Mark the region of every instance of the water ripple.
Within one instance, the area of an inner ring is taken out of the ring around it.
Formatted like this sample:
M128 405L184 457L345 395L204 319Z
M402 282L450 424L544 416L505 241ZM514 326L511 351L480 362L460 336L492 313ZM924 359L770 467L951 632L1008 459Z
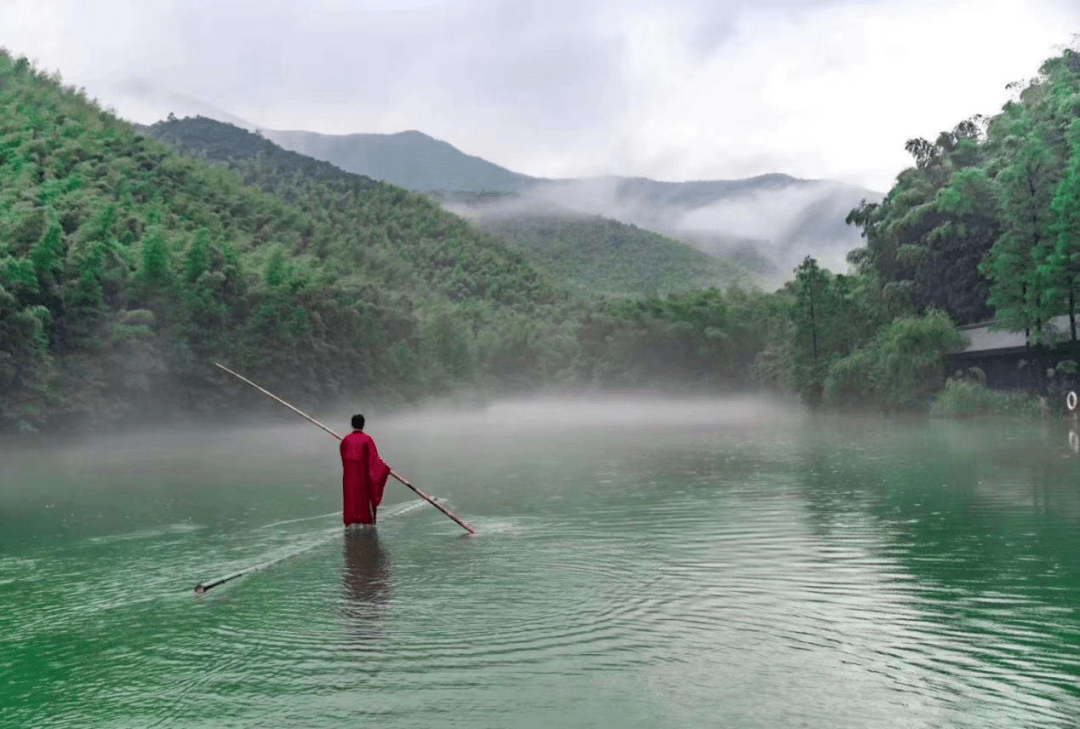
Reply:
M816 433L803 444L789 433L756 438L703 427L660 446L631 431L607 450L560 435L558 458L545 450L531 461L460 439L440 446L473 454L450 462L443 483L481 536L461 539L461 529L421 502L386 507L377 533L348 534L300 497L261 521L250 504L229 520L171 515L163 525L134 529L121 526L0 557L0 724L36 727L330 725L376 722L386 726L582 726L1033 727L1064 727L1080 712L1080 578L1071 555L1079 548L1065 470L1039 487L1054 499L1018 492L1019 477L983 465L994 450L941 455L939 465L913 464L895 441L913 437L922 453L935 445L907 432L844 434L822 450ZM197 598L190 591L198 580L257 564L266 568Z

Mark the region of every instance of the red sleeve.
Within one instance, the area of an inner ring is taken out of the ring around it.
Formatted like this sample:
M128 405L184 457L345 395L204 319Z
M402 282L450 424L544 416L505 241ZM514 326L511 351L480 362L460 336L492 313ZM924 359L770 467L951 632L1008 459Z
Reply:
M369 459L368 463L372 497L375 504L379 505L382 501L385 485L390 472L390 468L380 457L373 439L368 438L367 442Z

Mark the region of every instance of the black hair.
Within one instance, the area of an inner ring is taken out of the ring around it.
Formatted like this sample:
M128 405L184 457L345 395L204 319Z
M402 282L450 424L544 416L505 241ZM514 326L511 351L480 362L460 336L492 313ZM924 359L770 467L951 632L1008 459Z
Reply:
M351 425L354 430L362 430L364 426L365 422L365 417L361 414L357 414L352 416Z

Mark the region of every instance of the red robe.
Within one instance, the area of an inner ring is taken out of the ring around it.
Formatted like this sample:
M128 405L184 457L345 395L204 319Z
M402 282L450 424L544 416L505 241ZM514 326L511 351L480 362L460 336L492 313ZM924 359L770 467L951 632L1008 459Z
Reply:
M354 524L374 524L376 520L376 510L381 501L386 481L391 468L379 457L373 438L362 432L356 431L342 438L340 447L343 469L343 520L345 525Z

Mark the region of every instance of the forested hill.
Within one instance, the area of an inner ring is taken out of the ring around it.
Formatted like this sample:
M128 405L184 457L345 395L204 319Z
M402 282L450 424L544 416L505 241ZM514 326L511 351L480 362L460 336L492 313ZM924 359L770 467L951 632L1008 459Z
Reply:
M655 296L749 282L752 275L748 270L730 261L710 256L686 244L647 230L604 217L564 212L548 214L536 212L511 215L492 215L477 218L477 223L481 229L519 246L536 266L565 284L587 293L626 297Z
M186 155L224 163L231 163L262 157L261 168L267 180L293 179L298 176L326 183L338 189L370 190L379 187L379 183L370 177L345 172L331 163L284 149L256 133L252 133L238 126L201 116L179 119L173 118L150 125L134 125L137 132L164 142Z
M786 275L804 255L813 255L839 265L847 252L859 244L857 231L844 224L845 214L863 200L878 201L880 193L828 180L806 180L779 173L765 174L743 179L669 182L637 177L605 176L581 178L547 179L521 174L465 153L445 142L415 131L392 134L325 135L312 132L267 130L263 133L281 146L331 163L343 169L425 193L502 193L520 196L523 207L553 204L581 215L598 216L634 225L689 244L713 256L752 263L761 269ZM557 247L558 239L543 244Z
M495 237L481 232L425 197L367 177L346 172L331 165L287 150L249 131L203 117L166 120L140 129L188 156L227 164L245 183L274 194L303 210L325 233L326 246L317 253L339 262L355 258L360 250L364 258L351 264L358 271L395 289L406 289L423 298L429 290L455 300L475 298L524 310L551 303L562 296L552 282L532 268L523 255Z
M475 221L479 228L519 248L536 268L546 273L559 285L592 295L631 297L720 286L747 279L749 274L737 265L711 257L685 244L634 226L595 216L589 216L548 205L516 209L513 195L496 193L436 194L429 195L453 211ZM346 187L369 189L380 185L369 178L345 172L330 164L286 150L260 136L228 124L202 117L166 120L140 130L189 155L230 164L243 172L246 181L293 199L298 178L324 183L335 189Z
M751 271L730 261L712 257L684 243L635 226L599 216L582 214L556 205L525 201L510 193L460 193L438 192L429 194L449 209L474 221L481 228L519 247L536 266L564 284L585 293L634 298L744 283L752 279Z
M398 401L463 393L529 392L541 388L745 388L751 384L753 360L774 336L783 342L783 302L758 292L707 290L639 301L573 298L530 265L522 253L444 210L429 198L315 163L236 129L236 141L213 140L222 126L207 126L211 140L172 136L192 157L142 134L28 62L0 50L0 431L125 426L183 418L226 418L268 407L266 401L213 368L221 360L306 408L351 409L378 400Z
M340 407L362 394L413 396L441 392L485 378L497 382L504 376L527 380L548 364L536 357L521 366L522 343L506 334L527 329L532 338L554 338L561 329L553 310L565 297L516 252L419 195L354 177L336 179L327 166L291 170L262 156L234 169L185 157L148 138L22 59L0 52L0 429L73 426L184 413L223 414L249 398L216 375L210 362L221 359L311 406L333 402ZM245 174L279 195L244 184Z

